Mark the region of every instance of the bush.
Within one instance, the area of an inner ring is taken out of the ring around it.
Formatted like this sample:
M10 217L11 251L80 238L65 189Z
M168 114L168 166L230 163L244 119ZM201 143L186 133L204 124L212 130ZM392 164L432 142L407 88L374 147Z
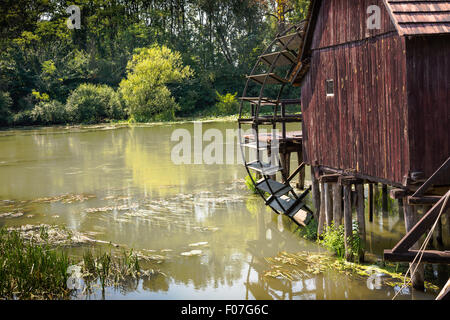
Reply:
M10 108L12 104L12 100L8 92L1 92L0 90L0 125L7 125L10 123L11 119L11 115Z
M127 66L127 78L120 83L120 91L128 108L132 120L140 122L144 122L152 120L170 120L174 118L175 112L179 107L167 86L170 83L178 83L192 75L192 73L189 67L184 67L181 59L181 55L177 52L173 52L165 46L160 47L154 46L150 48L139 49Z
M52 101L43 101L37 104L31 112L31 116L33 121L38 124L61 124L67 122L67 115L66 110L64 105L58 101L54 100Z
M13 125L20 126L33 125L34 123L34 121L32 115L32 111L30 110L26 110L13 115L13 117L12 119Z
M228 93L224 95L219 94L216 90L217 99L218 101L216 104L217 114L220 115L230 115L235 114L238 112L239 104L236 98L237 94L238 93L232 94Z
M123 119L125 115L119 95L111 88L105 85L83 84L73 91L67 100L66 109L69 121L76 123L97 123L107 119L114 119L118 120Z

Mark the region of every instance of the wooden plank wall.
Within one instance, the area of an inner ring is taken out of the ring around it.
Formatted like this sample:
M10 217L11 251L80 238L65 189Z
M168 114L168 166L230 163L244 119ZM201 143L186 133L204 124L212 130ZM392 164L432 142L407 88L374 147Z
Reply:
M450 155L450 35L440 36L416 37L406 40L407 56L408 88L409 122L409 134L412 171L423 171L428 178ZM444 184L450 184L450 173L440 182Z
M312 44L312 49L323 48L351 42L364 39L396 30L393 24L382 0L329 0L323 1L320 9ZM372 5L376 5L380 7L381 11L381 30L367 30L367 19L368 17L367 8Z
M392 31L394 28L382 3L378 0L382 13L382 30L376 30L370 39L360 40L367 37L365 30L367 6L377 1L330 0L323 3L317 23L315 35L313 39L313 51L311 59L311 68L302 85L302 104L304 119L304 150L307 163L345 170L351 170L369 176L389 181L393 184L400 185L409 171L409 156L406 97L406 73L405 40ZM326 98L325 83L326 79L335 79L335 97Z

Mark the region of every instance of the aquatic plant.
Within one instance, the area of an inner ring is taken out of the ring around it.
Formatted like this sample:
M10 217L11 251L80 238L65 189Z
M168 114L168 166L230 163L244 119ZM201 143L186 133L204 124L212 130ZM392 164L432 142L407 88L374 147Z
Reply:
M255 194L257 194L259 193L254 184L252 183L257 180L256 175L251 174L253 175L252 176L248 175L245 178L245 184L250 191ZM253 181L252 182L252 177L253 179Z
M393 287L398 286L403 284L403 274L396 271L399 264L394 264L372 265L349 262L344 259L336 259L328 254L312 252L302 252L296 253L280 252L277 256L265 258L267 265L267 269L264 273L265 277L282 279L286 279L290 281L297 281L303 278L309 278L311 274L322 274L328 271L335 271L360 280L366 280L374 274L380 275L381 284ZM425 287L429 290L438 291L439 287L429 281L425 281Z
M325 227L325 230L321 237L324 239L317 241L326 247L331 251L341 258L345 257L345 234L343 225L337 226L333 223L329 226ZM352 255L356 261L359 259L359 254L362 250L361 243L362 243L358 233L358 225L356 221L352 224L352 235L349 240L350 245L352 250Z
M305 226L301 228L297 228L299 235L304 238L312 241L317 240L318 223L313 217L310 222ZM292 224L296 226L294 223Z

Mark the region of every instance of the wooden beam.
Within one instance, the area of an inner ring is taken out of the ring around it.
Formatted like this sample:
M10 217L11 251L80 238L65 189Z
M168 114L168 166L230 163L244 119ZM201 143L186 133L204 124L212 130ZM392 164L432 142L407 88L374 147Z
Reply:
M445 201L446 197L444 195L441 200L432 207L422 218L397 244L392 250L393 252L398 253L403 252L407 252L409 248L411 248L419 239L432 225L435 221ZM405 209L409 206L405 205ZM446 206L448 207L449 201ZM446 208L443 209L446 210Z
M436 300L450 300L450 278L443 288L439 295L437 296Z
M300 171L304 169L305 165L304 161L303 163L301 163L295 171L288 177L287 182L289 183Z
M342 175L338 174L325 174L327 175L322 175L319 180L321 181L319 182L330 183L334 183L338 182L339 178Z
M393 199L398 199L403 198L411 194L408 190L402 189L391 189L390 192L390 197Z
M443 197L439 196L424 196L418 197L411 196L407 197L407 203L410 205L426 205L435 204Z
M413 195L413 197L419 197L423 195L435 182L438 178L439 179L441 174L447 170L450 170L450 156L437 170Z
M412 262L416 256L420 252L417 250L409 250L405 252L395 252L392 250L384 250L384 259L388 261L397 262ZM450 264L450 251L446 251L426 250L422 257L421 262L430 263L437 263Z

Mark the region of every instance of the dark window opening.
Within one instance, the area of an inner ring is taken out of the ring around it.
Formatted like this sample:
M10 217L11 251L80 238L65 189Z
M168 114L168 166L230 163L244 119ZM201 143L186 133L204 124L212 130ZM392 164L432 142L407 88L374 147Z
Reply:
M326 80L326 96L329 97L333 97L334 95L334 80L332 79L328 80Z

